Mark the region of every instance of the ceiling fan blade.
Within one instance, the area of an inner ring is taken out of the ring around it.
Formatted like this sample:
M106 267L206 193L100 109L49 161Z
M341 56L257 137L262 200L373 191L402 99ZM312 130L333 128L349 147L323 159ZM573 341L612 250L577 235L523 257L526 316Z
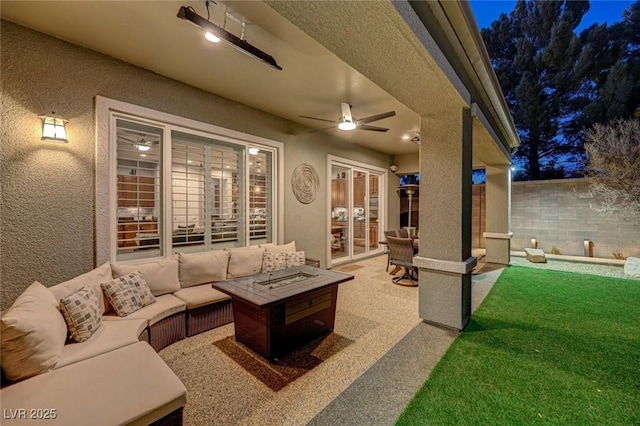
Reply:
M328 127L319 129L312 130L308 132L310 133L313 133L335 128L335 126L330 126L332 127Z
M341 103L342 116L346 121L353 122L353 118L351 112L351 106L347 103Z
M356 128L356 129L363 130L373 131L382 132L386 132L390 129L374 126L368 125L364 125L358 124Z
M122 135L118 135L119 138L125 141L130 142L135 144L139 142L138 140L131 139L126 137Z
M337 122L333 120L330 120L319 118L307 116L303 116L301 115L298 117L310 119L327 122L337 124Z
M379 114L363 118L358 120L358 123L368 123L380 120L386 118L391 117L396 115L395 111L390 111L388 112Z

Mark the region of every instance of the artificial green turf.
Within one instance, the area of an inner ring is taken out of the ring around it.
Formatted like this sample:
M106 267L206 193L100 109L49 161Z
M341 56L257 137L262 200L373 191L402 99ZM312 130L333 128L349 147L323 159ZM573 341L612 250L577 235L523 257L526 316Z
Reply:
M599 425L640 425L640 281L512 266L504 271L485 300L472 317L470 323L449 349L397 421L398 425L519 425L542 424Z

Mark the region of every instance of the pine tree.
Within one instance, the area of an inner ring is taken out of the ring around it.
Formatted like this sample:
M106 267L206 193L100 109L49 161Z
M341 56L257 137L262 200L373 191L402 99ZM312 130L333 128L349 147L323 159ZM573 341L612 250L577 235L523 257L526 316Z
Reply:
M487 29L481 31L502 88L512 113L522 144L515 156L524 162L527 170L526 177L533 180L547 177L546 171L556 174L550 167L559 163L559 159L579 154L581 142L575 138L565 138L565 132L575 111L576 67L581 54L582 43L574 32L589 7L588 1L560 1L518 0L514 9L509 15L503 14Z
M624 12L622 21L609 26L605 24L595 24L582 32L580 36L583 48L576 67L576 77L579 81L579 88L573 100L573 107L576 111L571 133L584 139L583 129L590 128L596 123L607 123L617 118L630 117L639 112L640 98L640 0Z

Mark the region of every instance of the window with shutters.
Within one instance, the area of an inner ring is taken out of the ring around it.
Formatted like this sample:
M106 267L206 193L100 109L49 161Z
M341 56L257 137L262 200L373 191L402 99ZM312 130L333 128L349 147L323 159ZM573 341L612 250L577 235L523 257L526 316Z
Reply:
M169 257L178 252L193 252L277 242L278 229L277 200L278 171L282 161L281 144L205 124L196 129L192 121L137 107L147 112L151 111L158 117L188 122L189 126L125 114L120 107L117 112L108 110L109 136L98 140L98 158L109 158L107 167L98 159L97 194L97 207L98 261L122 261ZM103 190L103 183L108 183L109 190ZM100 219L106 210L107 219ZM108 100L119 105L127 104Z
M123 119L116 119L117 189L117 252L118 260L137 257L135 252L144 247L146 255L155 257L163 255L161 242L162 198L162 188L161 169L163 129Z

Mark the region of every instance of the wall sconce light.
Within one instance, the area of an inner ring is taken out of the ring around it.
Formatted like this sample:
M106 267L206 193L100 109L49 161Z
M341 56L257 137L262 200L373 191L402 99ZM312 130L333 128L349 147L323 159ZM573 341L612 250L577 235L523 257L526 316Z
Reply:
M52 115L43 115L38 117L43 120L42 136L42 140L46 141L64 143L68 143L65 126L68 120L55 116L53 112Z
M394 164L393 163L390 167L390 171L393 173L394 173L398 170L398 166Z
M536 239L537 238L531 238L531 247L535 249L539 248L538 247L538 243Z

